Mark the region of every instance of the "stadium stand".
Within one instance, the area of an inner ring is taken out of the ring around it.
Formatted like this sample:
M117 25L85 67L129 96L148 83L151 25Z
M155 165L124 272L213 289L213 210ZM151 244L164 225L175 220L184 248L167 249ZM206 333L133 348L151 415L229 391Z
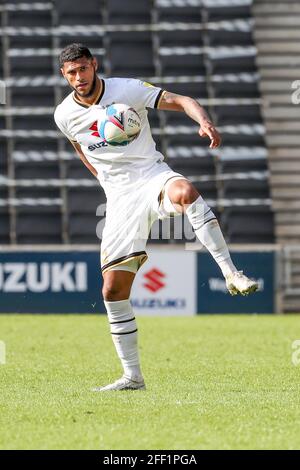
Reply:
M96 215L97 207L105 202L104 194L96 182L77 158L67 141L56 128L53 119L53 109L69 91L59 72L57 56L61 48L73 41L86 43L100 60L103 76L130 76L140 78L172 91L193 96L207 108L223 135L223 147L214 151L208 150L207 142L197 137L197 126L183 114L149 111L155 139L174 170L182 172L193 181L218 215L229 242L273 242L273 218L269 188L269 176L263 126L260 111L261 99L258 87L258 75L255 63L256 51L253 41L253 21L250 0L133 0L129 2L118 0L62 0L38 2L21 2L8 0L0 5L1 24L0 33L0 48L4 59L0 65L1 80L6 84L6 102L0 109L0 244L96 243L95 229L99 219Z
M260 0L254 2L253 9L255 21L255 38L258 50L257 59L258 66L261 77L260 86L262 98L262 110L266 127L266 140L268 151L270 174L270 183L274 214L274 230L277 242L284 246L282 263L284 267L283 296L283 308L285 312L294 312L300 310L300 254L299 250L300 220L299 214L300 204L300 165L299 161L300 151L299 117L300 89L299 75L300 61L300 5L298 0Z

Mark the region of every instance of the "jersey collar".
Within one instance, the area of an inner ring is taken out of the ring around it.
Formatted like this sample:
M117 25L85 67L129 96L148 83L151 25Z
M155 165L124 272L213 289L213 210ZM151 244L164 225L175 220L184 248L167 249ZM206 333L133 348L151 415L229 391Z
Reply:
M99 104L104 94L105 90L105 83L104 79L100 79L101 83L101 86L98 94L95 100L92 104L85 104L78 100L75 95L75 90L72 95L73 96L73 100L79 105L85 108L88 108L94 105L95 105Z

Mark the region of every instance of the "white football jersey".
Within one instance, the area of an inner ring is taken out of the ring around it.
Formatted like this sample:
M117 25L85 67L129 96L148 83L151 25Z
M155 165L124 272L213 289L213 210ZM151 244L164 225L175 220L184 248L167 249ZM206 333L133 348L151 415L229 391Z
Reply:
M56 124L69 140L79 143L84 154L91 165L97 170L99 182L105 190L136 182L151 170L155 162L164 160L163 155L156 150L156 145L153 139L148 119L147 107L153 108L157 107L163 93L161 89L136 79L118 78L101 79L102 89L95 105L85 105L77 100L74 92L70 93L56 109L54 116ZM141 119L141 131L137 138L125 146L117 147L109 145L99 136L97 122L104 114L104 108L115 103L122 103L133 107L138 113Z

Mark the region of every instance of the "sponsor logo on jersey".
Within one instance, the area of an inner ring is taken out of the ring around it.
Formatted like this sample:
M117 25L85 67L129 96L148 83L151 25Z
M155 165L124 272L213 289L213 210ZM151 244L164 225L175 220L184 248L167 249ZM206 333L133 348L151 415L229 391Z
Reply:
M106 147L109 145L104 141L101 141L95 144L91 144L93 145L88 146L88 149L91 151L93 151L99 148Z

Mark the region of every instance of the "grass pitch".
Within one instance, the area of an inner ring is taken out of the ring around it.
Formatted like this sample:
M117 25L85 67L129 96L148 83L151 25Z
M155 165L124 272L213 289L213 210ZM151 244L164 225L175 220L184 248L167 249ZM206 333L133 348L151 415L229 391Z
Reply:
M292 364L292 342L300 337L300 316L277 317L273 316L201 316L189 318L139 318L141 356L147 388L145 392L113 392L96 394L90 391L91 387L105 384L121 376L121 370L112 345L105 316L78 316L0 315L0 339L6 343L7 363L0 366L0 449L7 449L253 449L300 449L300 367Z

